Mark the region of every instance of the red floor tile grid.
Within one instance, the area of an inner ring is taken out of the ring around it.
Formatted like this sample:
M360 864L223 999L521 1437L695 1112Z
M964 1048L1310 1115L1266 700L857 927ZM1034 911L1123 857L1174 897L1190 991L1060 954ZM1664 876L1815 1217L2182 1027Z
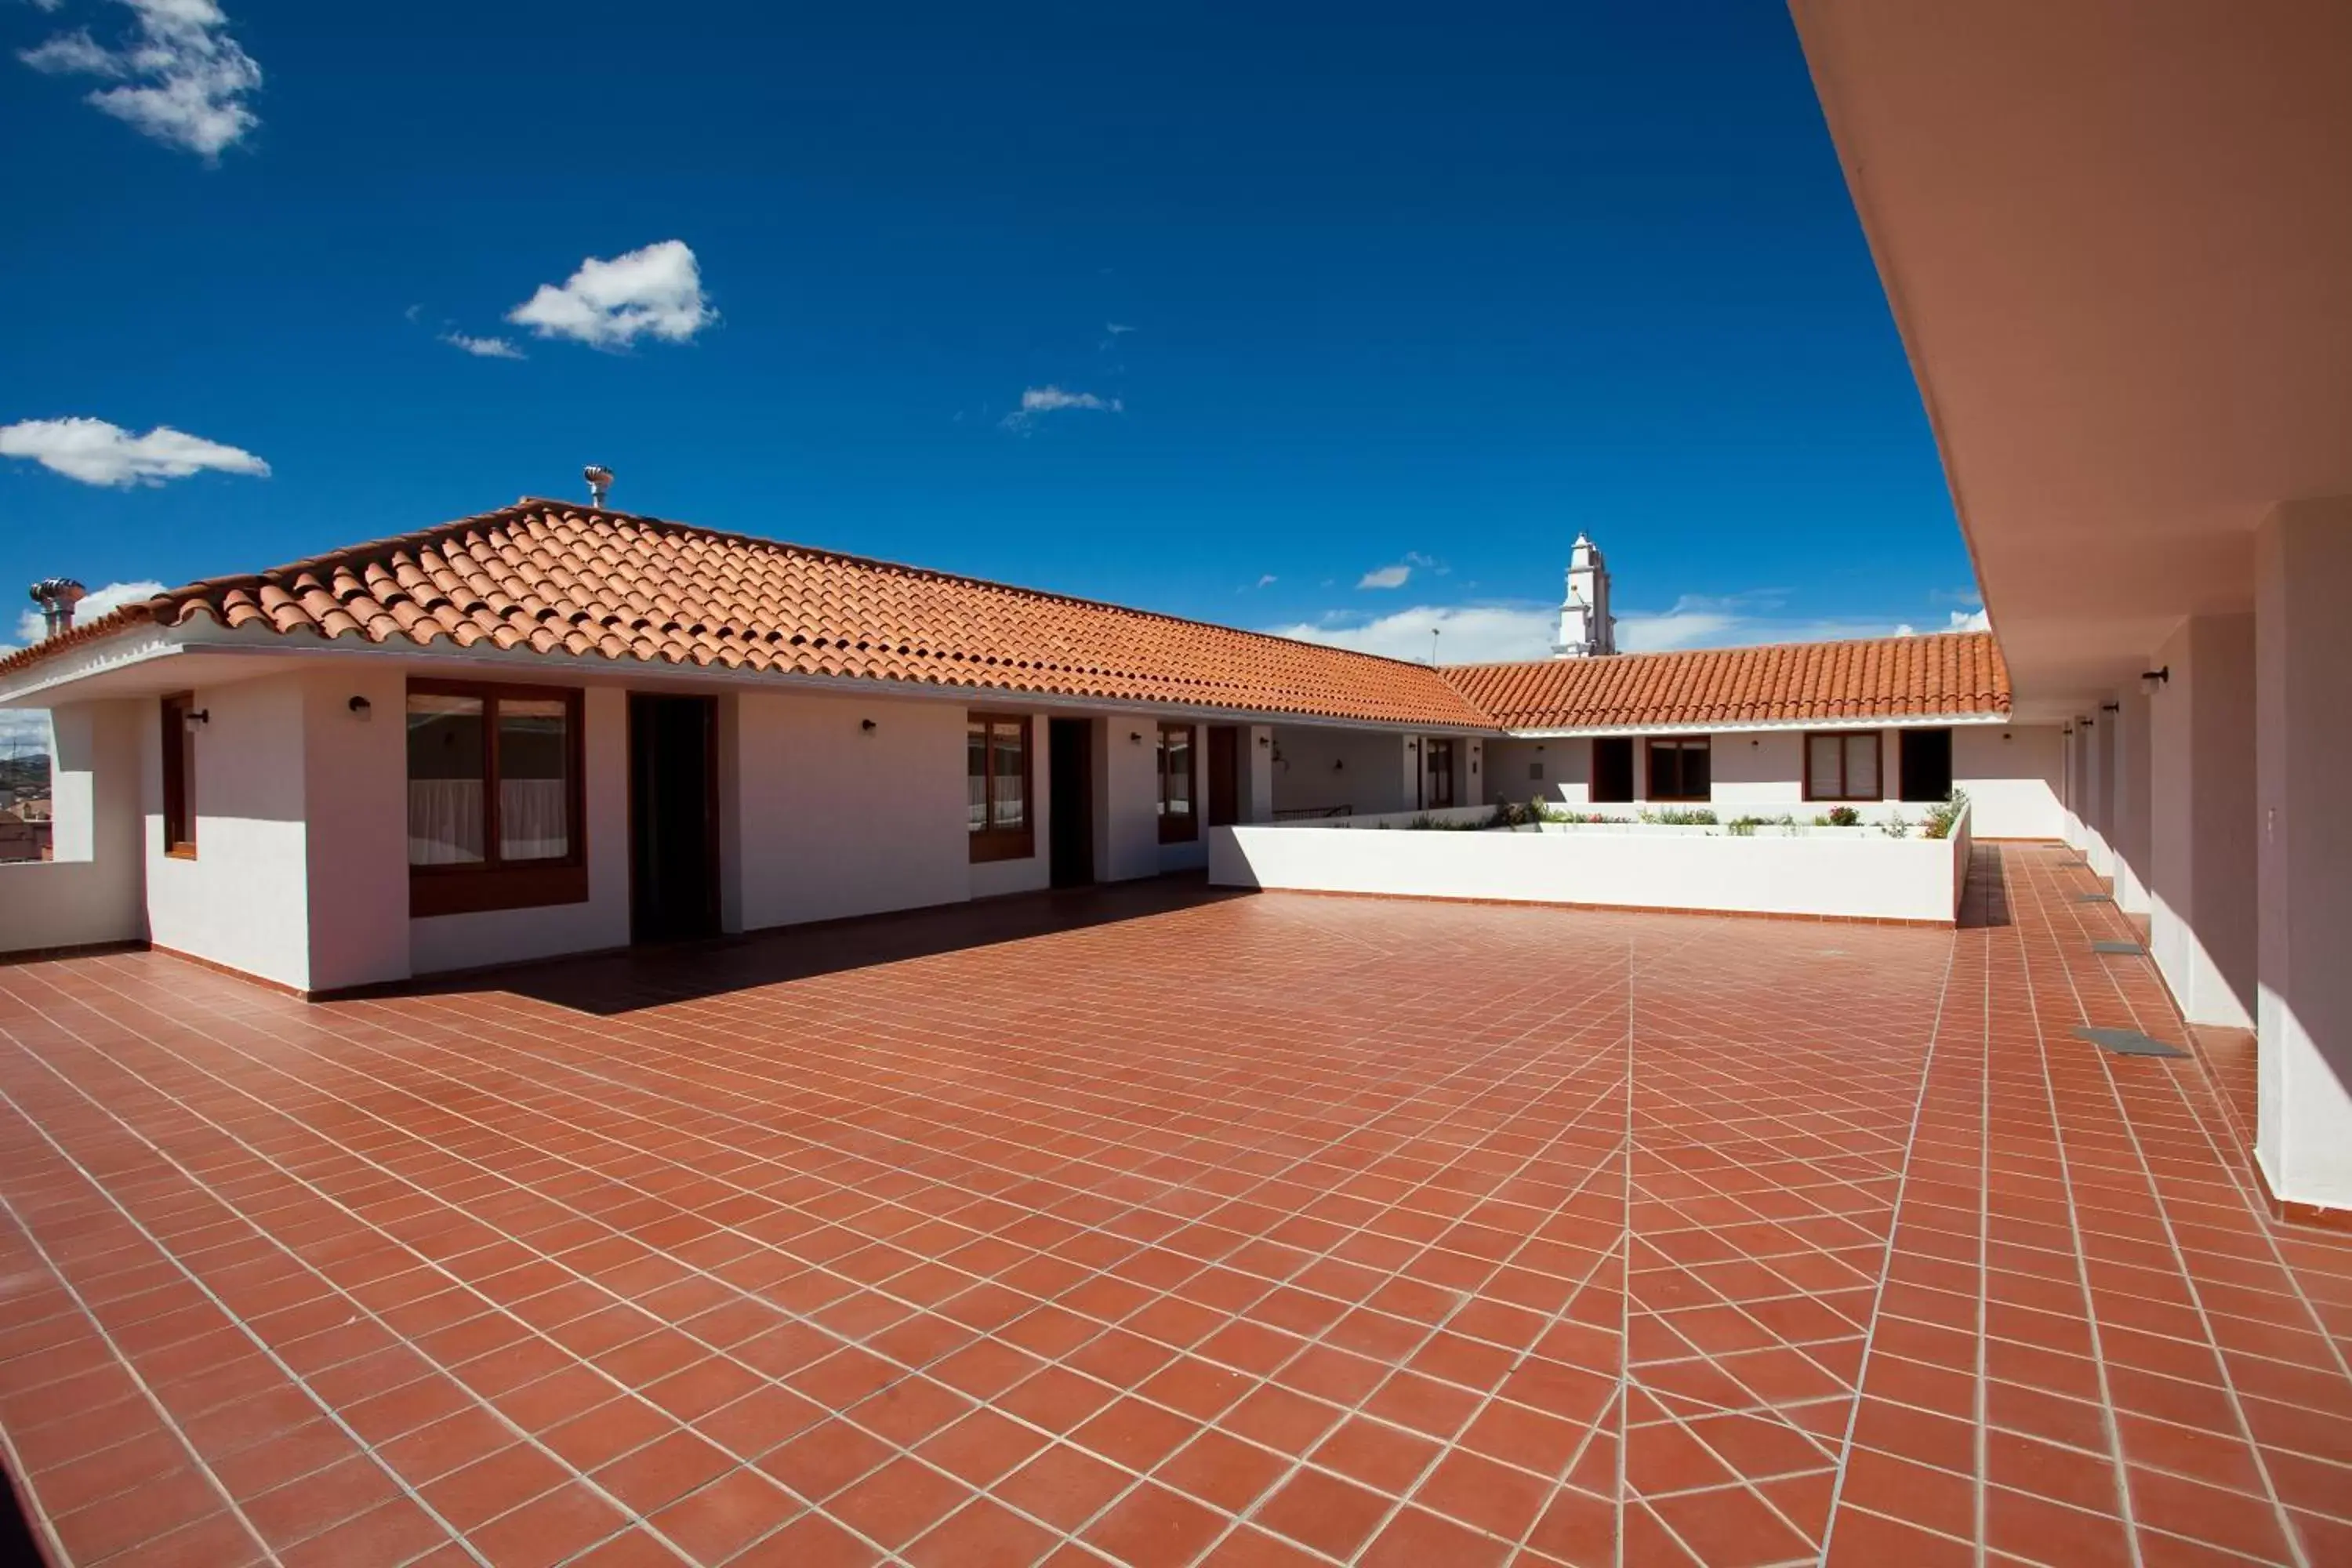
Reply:
M2064 850L1979 848L1970 927L1957 933L1385 902L1119 891L521 974L501 985L310 1007L151 954L0 967L0 1438L47 1550L58 1563L2352 1563L2352 1247L2269 1225L2252 1204L2241 1043L2207 1037L2189 1062L2109 1058L2070 1037L2083 1020L2182 1035L2146 962L2088 952L2119 919Z

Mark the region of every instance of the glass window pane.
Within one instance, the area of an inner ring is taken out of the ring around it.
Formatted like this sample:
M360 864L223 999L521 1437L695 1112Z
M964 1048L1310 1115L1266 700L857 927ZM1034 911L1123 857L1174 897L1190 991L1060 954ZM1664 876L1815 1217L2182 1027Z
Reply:
M1842 760L1843 752L1840 738L1832 735L1808 736L1811 790L1816 798L1838 799L1843 794Z
M1708 742L1701 740L1685 742L1683 751L1683 778L1684 795L1692 799L1706 799L1711 797L1711 750Z
M1189 728L1163 731L1164 754L1166 762L1166 813L1171 816L1189 816L1192 810L1192 736Z
M499 699L497 707L499 787L499 844L501 858L512 861L562 858L570 850L569 706L562 700Z
M1016 723L1002 722L991 726L991 742L995 784L992 821L998 828L1019 828L1025 824L1025 763L1020 726Z
M485 755L484 703L476 698L411 693L406 705L409 797L409 857L411 865L439 865L479 862L485 858L484 806Z
M1848 798L1869 800L1881 798L1879 749L1879 738L1876 734L1849 736L1846 748L1846 779Z
M987 730L983 722L968 722L967 743L968 829L971 832L980 832L986 827L988 820L987 785Z

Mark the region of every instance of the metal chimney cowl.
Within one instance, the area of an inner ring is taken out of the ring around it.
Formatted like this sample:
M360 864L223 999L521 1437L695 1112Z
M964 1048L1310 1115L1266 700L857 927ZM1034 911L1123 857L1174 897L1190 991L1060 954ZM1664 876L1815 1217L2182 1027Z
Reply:
M76 605L88 595L86 587L77 580L60 577L48 579L32 584L28 595L43 614L46 637L54 637L71 628L74 624Z

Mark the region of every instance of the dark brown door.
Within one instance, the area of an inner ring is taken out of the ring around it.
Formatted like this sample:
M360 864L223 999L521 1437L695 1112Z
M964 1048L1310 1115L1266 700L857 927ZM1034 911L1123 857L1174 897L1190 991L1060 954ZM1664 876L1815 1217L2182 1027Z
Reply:
M717 710L715 698L631 694L629 712L632 936L636 942L657 942L716 934L719 926L717 770Z
M1048 724L1048 775L1050 796L1050 879L1054 888L1085 886L1095 881L1092 772L1092 720L1055 718Z
M1208 823L1211 826L1234 825L1239 821L1239 731L1232 727L1213 727L1209 731Z
M1634 743L1631 737L1602 737L1592 740L1590 799L1596 803L1630 803L1633 798L1634 769Z

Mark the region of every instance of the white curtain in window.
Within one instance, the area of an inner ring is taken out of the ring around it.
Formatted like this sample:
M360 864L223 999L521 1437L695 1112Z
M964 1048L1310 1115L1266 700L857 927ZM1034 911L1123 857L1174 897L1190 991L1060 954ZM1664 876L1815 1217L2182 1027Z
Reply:
M500 785L502 857L509 861L561 858L568 852L567 824L568 782L560 779L502 779Z
M409 858L411 865L444 865L478 862L483 858L485 839L482 806L483 794L481 781L462 779L412 779L409 784Z

